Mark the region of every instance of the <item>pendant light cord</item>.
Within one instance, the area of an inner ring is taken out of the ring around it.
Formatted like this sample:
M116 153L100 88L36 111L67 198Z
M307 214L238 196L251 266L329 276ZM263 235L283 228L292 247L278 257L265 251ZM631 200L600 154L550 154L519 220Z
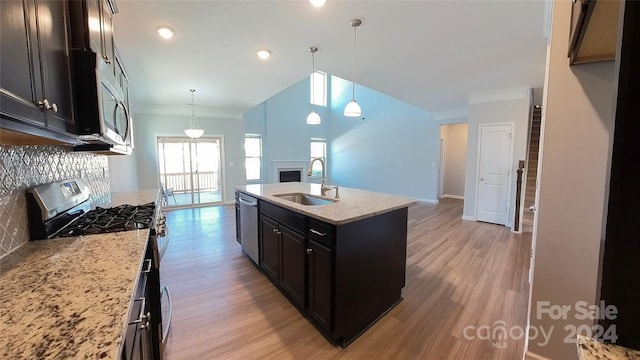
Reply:
M311 93L312 98L311 100L312 110L314 109L315 101L315 51L313 51L312 54L312 65L311 84L312 88Z
M357 43L357 26L354 26L354 43L353 70L353 74L352 95L352 101L355 101L355 93L356 73L356 63Z

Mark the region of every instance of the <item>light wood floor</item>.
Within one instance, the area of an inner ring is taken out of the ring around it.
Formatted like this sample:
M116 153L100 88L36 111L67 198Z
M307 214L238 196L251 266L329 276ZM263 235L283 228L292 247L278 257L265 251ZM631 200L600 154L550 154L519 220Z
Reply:
M523 359L524 339L505 339L496 347L496 340L468 339L478 333L471 328L464 331L467 326L487 326L493 329L503 321L507 328L525 326L527 309L530 236L514 234L502 226L461 220L462 200L445 199L438 205L419 203L409 208L406 288L402 291L404 300L365 333L345 349L331 345L250 262L235 240L235 215L233 206L226 206L170 211L167 216L171 234L170 244L161 265L161 276L171 289L174 304L173 322L165 354L167 360L190 359L494 359Z

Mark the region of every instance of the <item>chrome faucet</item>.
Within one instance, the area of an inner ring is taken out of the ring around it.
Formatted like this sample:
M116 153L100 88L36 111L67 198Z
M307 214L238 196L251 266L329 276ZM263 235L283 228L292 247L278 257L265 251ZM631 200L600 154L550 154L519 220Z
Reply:
M326 191L333 189L337 190L336 191L335 198L339 200L339 189L337 185L335 186L327 186L325 180L325 164L323 159L321 158L314 158L311 162L308 169L307 173L307 177L312 175L312 171L313 165L316 161L319 161L321 165L322 170L321 177L321 195L325 195Z

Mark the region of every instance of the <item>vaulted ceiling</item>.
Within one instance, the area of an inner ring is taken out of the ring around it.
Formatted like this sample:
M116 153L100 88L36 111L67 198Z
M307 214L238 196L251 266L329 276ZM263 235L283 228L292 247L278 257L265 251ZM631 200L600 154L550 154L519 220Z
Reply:
M354 18L362 19L362 24L358 29L357 83L389 95L429 112L436 113L467 108L467 94L525 86L543 87L547 38L543 36L545 0L523 1L454 0L432 1L344 1L328 0L323 8L314 8L307 0L284 1L181 1L119 0L114 22L116 42L125 62L130 78L132 109L136 112L189 115L190 89L195 88L198 114L239 118L241 114L308 75L311 71L310 46L317 46L316 69L347 79L352 77L354 37L349 21ZM176 32L172 40L161 39L155 31L161 26L169 26ZM273 55L266 61L257 58L256 50L268 48Z

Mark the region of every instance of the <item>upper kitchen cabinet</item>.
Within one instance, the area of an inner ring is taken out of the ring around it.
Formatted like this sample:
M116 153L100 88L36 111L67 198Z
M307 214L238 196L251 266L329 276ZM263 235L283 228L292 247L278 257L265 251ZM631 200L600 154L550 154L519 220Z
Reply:
M75 49L91 50L100 55L116 75L115 52L115 47L113 27L113 17L117 12L117 6L114 0L87 0L85 1L70 1L70 10L73 21L72 47Z
M618 20L620 5L620 1L616 0L573 0L570 43L569 48L570 65L596 61L614 60L616 52L617 42Z
M68 4L66 1L40 1L36 0L14 1L2 0L0 4L0 42L2 57L0 84L0 128L15 134L20 133L18 137L23 139L33 135L69 143L77 142L75 135L76 129L74 120L71 66L68 42L70 31ZM3 135L9 134L3 130Z

